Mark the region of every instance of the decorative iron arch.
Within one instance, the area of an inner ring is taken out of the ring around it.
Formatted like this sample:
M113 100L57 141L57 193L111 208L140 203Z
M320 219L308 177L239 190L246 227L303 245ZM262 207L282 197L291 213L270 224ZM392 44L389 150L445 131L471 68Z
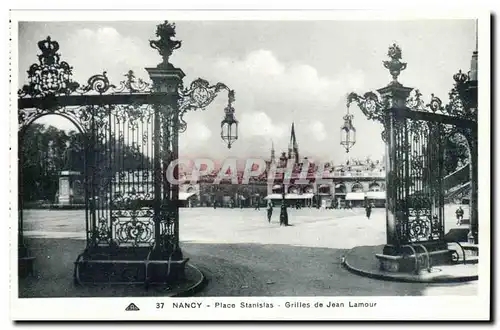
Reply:
M34 116L31 117L27 120L19 120L19 124L18 131L20 140L23 138L26 131L30 128L33 123L42 118L51 115L58 116L67 120L71 122L81 135L85 137L88 132L86 127L82 123L66 113L50 112L44 112L38 113Z

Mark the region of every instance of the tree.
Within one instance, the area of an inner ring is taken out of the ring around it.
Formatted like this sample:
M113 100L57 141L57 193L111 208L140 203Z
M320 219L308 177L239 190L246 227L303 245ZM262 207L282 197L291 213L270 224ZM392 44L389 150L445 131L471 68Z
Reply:
M107 181L118 172L146 170L152 171L152 164L151 157L145 151L147 147L141 148L134 144L129 144L119 139L112 137L100 142L93 144L90 134L85 135L76 131L65 131L49 125L33 123L19 137L20 182L24 201L44 200L53 202L59 187L59 178L61 170L69 170L84 173L86 162L96 170L101 178Z
M445 140L444 161L444 166L445 176L455 171L460 163L464 164L468 163L469 157L467 142L464 136L459 134L453 134Z

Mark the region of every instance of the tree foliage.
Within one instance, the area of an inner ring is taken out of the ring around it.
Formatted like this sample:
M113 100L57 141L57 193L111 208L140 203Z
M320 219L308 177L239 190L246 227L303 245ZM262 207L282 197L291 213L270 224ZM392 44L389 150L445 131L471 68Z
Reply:
M87 162L87 167L99 170L99 175L110 177L115 175L119 171L126 171L150 169L152 164L150 155L143 153L146 148L139 149L133 145L129 145L112 137L104 142L96 143L91 143L91 136L83 134L77 131L65 131L49 125L32 123L19 138L19 161L20 189L24 201L34 201L43 200L47 202L54 202L58 191L60 172L66 170L79 172L83 174Z
M444 164L445 176L455 171L461 165L466 165L469 161L469 154L467 144L467 142L463 136L458 134L454 134L445 140L444 159Z

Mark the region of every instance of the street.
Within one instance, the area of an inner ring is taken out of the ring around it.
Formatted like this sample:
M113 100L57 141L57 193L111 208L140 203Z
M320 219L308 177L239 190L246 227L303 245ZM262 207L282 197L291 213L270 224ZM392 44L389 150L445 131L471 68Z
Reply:
M289 209L290 227L279 227L279 208L275 208L271 224L267 222L265 210L195 208L180 210L180 234L183 252L207 277L209 283L197 296L327 296L420 295L476 295L477 283L443 284L403 283L377 280L354 275L341 267L341 257L352 247L366 245L377 245L385 243L385 209L375 209L370 220L366 219L363 209L341 210ZM58 270L40 270L44 275L40 282L55 277L67 282L59 281L60 285L69 288L72 279L73 261L84 246L85 219L83 211L27 210L25 214L25 235L38 252L38 257L57 259L51 265ZM32 284L30 291L24 291L27 296L59 296L70 295L69 291L48 288ZM454 208L447 208L447 228L455 227ZM63 250L64 258L49 254L60 254Z

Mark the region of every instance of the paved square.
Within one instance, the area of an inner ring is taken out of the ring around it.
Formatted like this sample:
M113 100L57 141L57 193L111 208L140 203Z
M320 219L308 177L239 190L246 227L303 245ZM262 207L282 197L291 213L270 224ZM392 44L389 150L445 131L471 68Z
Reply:
M267 221L265 210L214 208L186 208L180 210L180 235L183 251L192 263L200 267L210 281L207 288L198 295L205 296L289 296L335 295L340 296L353 295L362 296L385 295L473 295L477 293L477 283L449 284L400 283L375 280L354 275L341 267L340 260L349 248L362 245L377 245L385 243L385 209L374 209L370 219L365 218L363 209L342 210L310 209L289 209L289 227L279 227L279 208L275 208L271 223ZM80 290L77 294L71 287L74 258L84 249L85 229L85 211L37 210L25 210L25 235L37 256L38 268L38 277L21 284L20 291L23 296L57 296L88 295ZM457 227L453 207L447 207L447 229ZM41 284L54 281L54 277L59 278L58 284L65 288L64 293L52 284L52 289ZM104 291L97 295L107 295ZM138 294L130 291L130 295Z

